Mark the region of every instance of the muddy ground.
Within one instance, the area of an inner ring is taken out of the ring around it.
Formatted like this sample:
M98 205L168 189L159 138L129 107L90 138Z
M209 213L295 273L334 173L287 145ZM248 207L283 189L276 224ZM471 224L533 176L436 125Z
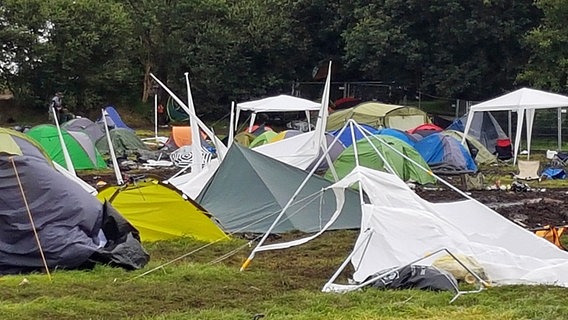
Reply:
M473 198L485 204L507 218L528 229L536 229L548 225L559 226L566 225L568 220L568 204L565 200L568 196L568 188L542 188L538 182L525 182L526 186L531 187L527 190L517 192L513 191L495 190L472 191L467 193ZM427 188L417 187L415 191L423 198L432 202L444 202L464 199L464 196L446 187ZM134 170L124 172L125 176L148 175L154 175L166 180L178 171L174 169L157 169L155 170ZM97 182L102 181L115 184L116 180L113 173L107 174L84 174L80 176L90 184L95 186ZM459 186L459 182L450 180L454 185Z

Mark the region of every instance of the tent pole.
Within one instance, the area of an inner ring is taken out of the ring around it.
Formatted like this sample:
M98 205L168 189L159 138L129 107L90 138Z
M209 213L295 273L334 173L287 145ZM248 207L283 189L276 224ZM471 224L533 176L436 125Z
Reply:
M560 106L557 110L557 125L558 131L557 129L558 145L558 149L556 150L561 151L562 149L562 109Z
M508 136L510 140L512 136L512 110L508 110Z
M158 96L157 91L154 95L154 124L155 138L156 146L159 146L158 135Z
M104 124L106 136L109 148L109 152L110 154L114 172L117 180L117 184L119 185L123 185L124 183L116 157L113 145L112 143L108 126L106 119L106 113L104 109L102 109L102 116Z
M364 237L359 244L355 246L351 253L346 257L344 261L324 286L322 289L322 292L328 292L332 291L330 286L339 276L343 271L357 251L364 245L367 247L369 243L374 230L370 229L363 231Z
M37 243L42 261L50 282L52 281L51 275L49 270L45 256L34 221L29 206L25 193L22 186L17 168L14 161L13 156L9 157L11 161L14 171L20 190L23 199L28 215L33 231L35 239Z
M192 113L186 104L178 97L163 83L155 76L151 72L150 75L182 108L191 118L195 120L201 129L210 137L213 142L215 146L220 160L222 160L225 154L226 149L223 144L199 118L196 114Z
M191 136L192 164L191 169L193 173L197 173L201 171L203 162L201 151L201 137L199 129L199 126L195 123L194 119L190 117L190 128ZM185 76L187 91L188 108L195 114L196 114L194 103L193 101L188 72L183 73Z
M232 145L234 137L235 126L234 122L235 114L235 101L232 101L231 105L230 116L229 130L228 137L227 146L229 149L231 145Z
M59 124L59 119L58 121L57 113L54 107L50 108L52 109L53 115L57 130L59 139L64 157L67 169L72 175L76 177L77 175L73 165L72 161L62 134L61 128Z

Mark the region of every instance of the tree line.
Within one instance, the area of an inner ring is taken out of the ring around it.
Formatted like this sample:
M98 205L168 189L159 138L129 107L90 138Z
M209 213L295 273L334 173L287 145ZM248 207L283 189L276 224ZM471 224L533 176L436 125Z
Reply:
M336 0L21 0L3 0L0 4L0 85L13 92L18 103L44 108L53 92L65 91L67 106L89 110L107 103L134 104L145 101L154 94L155 86L149 74L154 74L183 97L185 92L184 73L189 72L196 106L202 114L227 109L230 102L288 92L293 81L313 81L314 71L331 59L334 63L333 81L382 81L395 84L410 92L424 92L431 95L471 100L486 99L520 86L529 86L567 94L568 28L565 23L568 11L564 1L546 0Z

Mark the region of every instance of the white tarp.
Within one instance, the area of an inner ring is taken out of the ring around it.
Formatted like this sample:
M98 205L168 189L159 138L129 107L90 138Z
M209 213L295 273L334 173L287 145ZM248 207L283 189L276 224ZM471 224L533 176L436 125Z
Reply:
M517 126L514 145L514 161L516 164L522 129L523 121L526 112L527 140L527 149L530 155L530 148L535 109L559 108L568 106L568 97L563 95L527 88L523 88L496 98L471 106L469 113L468 120L465 127L464 133L467 134L471 126L474 112L491 111L512 111L517 112ZM465 142L465 134L464 139L461 143Z
M197 173L190 172L170 179L165 182L172 185L179 190L192 199L195 199L199 194L212 176L214 175L220 164L220 162L218 158L213 159Z
M372 203L363 205L363 213L361 230L373 230L369 243L354 255L351 261L356 270L354 280L363 281L369 276L388 268L405 265L420 257L424 257L440 248L446 248L455 254L461 254L475 258L483 268L490 281L496 284L547 284L568 286L568 253L561 250L551 243L516 225L475 200L471 200L441 204L433 204L419 197L403 182L394 175L358 166L352 173L333 186L339 190L358 181ZM360 237L356 246L364 240Z

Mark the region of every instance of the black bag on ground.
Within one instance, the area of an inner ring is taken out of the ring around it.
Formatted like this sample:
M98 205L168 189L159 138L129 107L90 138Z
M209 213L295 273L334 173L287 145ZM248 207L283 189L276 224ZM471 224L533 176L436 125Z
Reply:
M458 283L454 276L450 273L432 266L416 265L408 265L396 270L388 270L382 271L367 278L369 280L382 274L386 274L385 276L370 284L371 287L381 289L415 289L435 291L451 291L457 294L458 288Z

